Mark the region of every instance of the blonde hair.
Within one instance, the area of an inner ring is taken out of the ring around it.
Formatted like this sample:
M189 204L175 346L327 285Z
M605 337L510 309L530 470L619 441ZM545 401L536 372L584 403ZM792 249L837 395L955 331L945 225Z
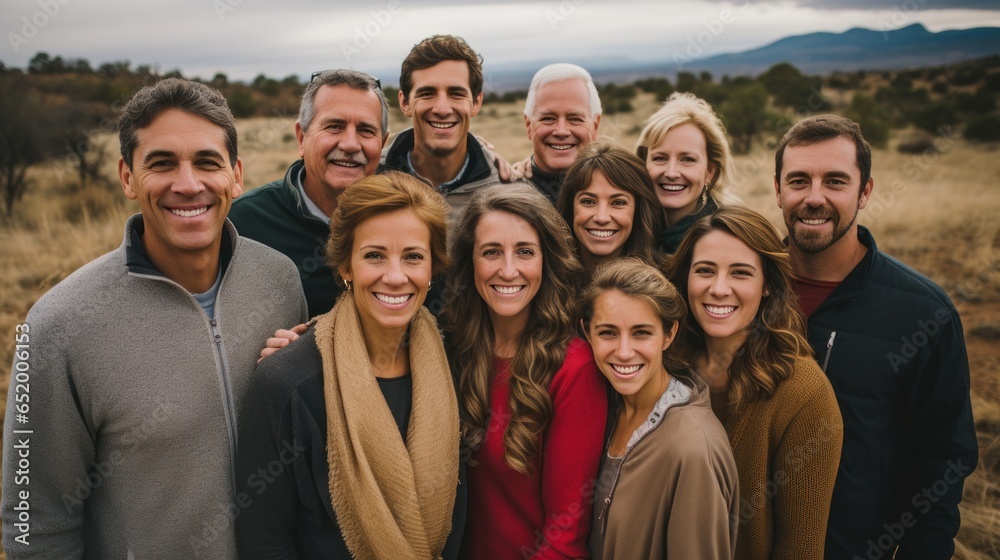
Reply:
M698 127L705 137L708 162L715 166L715 171L711 180L706 187L706 194L719 205L737 203L736 197L729 192L729 181L732 174L732 154L724 124L708 102L690 93L674 92L661 108L648 118L636 144L635 153L645 164L650 150L661 144L669 131L682 124L691 123Z

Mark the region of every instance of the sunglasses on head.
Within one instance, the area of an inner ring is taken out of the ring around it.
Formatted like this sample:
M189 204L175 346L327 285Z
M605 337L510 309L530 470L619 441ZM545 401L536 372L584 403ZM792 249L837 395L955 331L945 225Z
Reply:
M318 77L324 74L334 70L325 70L321 71L317 71L312 73L310 79L310 85ZM366 73L363 73L371 79L375 82L377 89L382 90L380 80L376 77Z

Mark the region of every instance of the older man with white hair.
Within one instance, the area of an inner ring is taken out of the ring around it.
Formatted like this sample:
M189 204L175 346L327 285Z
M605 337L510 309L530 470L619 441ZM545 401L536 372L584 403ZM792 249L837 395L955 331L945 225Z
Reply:
M546 66L539 70L532 79L526 99L524 111L527 134L533 145L533 154L519 165L525 176L541 193L554 202L566 171L583 148L597 138L602 110L600 98L590 74L580 66L566 63L559 63Z

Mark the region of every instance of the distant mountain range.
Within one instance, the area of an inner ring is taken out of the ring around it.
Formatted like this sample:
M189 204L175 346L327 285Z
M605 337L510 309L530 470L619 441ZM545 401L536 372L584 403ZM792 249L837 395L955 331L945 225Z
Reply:
M805 73L824 74L834 71L895 69L909 67L934 66L1000 53L1000 28L992 27L942 31L937 33L930 32L920 23L896 30L879 31L855 27L843 33L815 33L785 38L760 48L740 53L719 55L692 62L690 66L722 75L758 74L778 62L790 62Z
M758 75L778 62L790 62L806 74L826 74L833 71L870 70L884 70L914 67L937 66L1000 53L1000 28L989 27L931 32L919 23L898 29L886 31L858 28L853 28L842 33L818 32L784 38L762 47L738 53L724 54L693 60L684 53L664 52L662 61L651 63L619 58L591 59L573 61L587 68L599 83L613 82L628 83L650 76L661 76L673 79L680 70L694 72L709 71L715 76ZM498 66L491 70L496 90L526 89L534 72L521 63L516 66ZM554 61L537 61L537 65L526 65L535 69Z

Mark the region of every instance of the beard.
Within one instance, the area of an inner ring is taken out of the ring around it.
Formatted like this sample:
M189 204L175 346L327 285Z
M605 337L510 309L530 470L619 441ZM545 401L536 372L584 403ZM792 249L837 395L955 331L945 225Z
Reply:
M855 208L854 213L847 222L841 222L842 216L831 208L825 206L818 208L803 208L792 212L789 217L789 221L786 225L789 232L789 241L800 250L806 253L818 253L824 251L842 238L852 227L855 223L859 209ZM799 221L804 219L829 219L832 225L832 232L821 231L803 230L799 228Z

